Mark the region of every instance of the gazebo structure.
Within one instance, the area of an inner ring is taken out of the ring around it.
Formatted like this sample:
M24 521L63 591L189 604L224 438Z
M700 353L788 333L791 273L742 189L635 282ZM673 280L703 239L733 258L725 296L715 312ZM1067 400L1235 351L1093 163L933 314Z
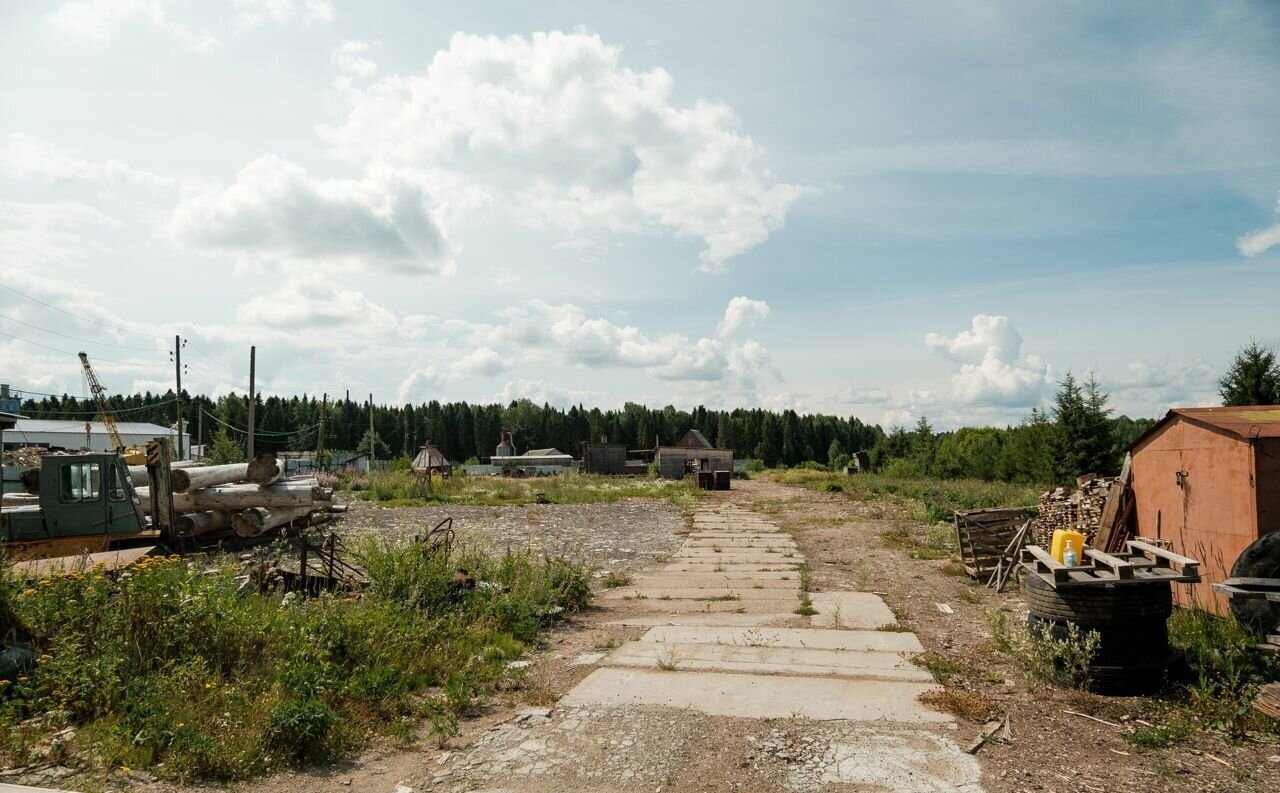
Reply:
M437 474L443 479L451 475L453 466L441 452L429 442L422 446L412 463L412 469L419 479L429 480Z

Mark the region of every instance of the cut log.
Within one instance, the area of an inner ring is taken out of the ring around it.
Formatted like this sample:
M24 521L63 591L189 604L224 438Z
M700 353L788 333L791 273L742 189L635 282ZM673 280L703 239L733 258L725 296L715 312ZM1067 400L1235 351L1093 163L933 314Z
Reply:
M130 478L135 487L146 487L150 485L150 482L146 466L142 465L128 466ZM186 469L200 467L200 464L194 461L175 461L170 463L171 471L177 469Z
M311 511L310 507L299 507L297 508L278 508L274 509L254 508L243 510L232 516L231 524L237 535L243 538L250 538L259 536L265 532L306 516Z
M174 508L179 514L211 510L226 510L237 511L253 507L275 508L288 507L311 507L316 500L327 501L331 496L331 491L317 486L314 479L279 482L265 487L254 485L227 485L174 494ZM143 502L145 509L149 509L150 488L138 488L138 494Z
M274 455L260 455L250 462L215 466L197 467L171 471L171 479L173 491L178 493L232 483L245 482L266 485L276 482L282 473Z
M225 510L212 510L180 515L176 517L175 523L178 534L185 537L193 537L230 528L232 524L232 513Z

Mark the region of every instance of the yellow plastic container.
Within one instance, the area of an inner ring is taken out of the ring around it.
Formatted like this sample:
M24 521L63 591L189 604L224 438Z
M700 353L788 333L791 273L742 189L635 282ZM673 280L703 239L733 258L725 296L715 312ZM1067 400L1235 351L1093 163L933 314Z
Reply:
M1057 529L1053 533L1051 545L1051 555L1060 563L1064 561L1064 555L1067 547L1074 547L1077 565L1081 564L1083 559L1083 552L1084 536L1081 532L1071 529Z

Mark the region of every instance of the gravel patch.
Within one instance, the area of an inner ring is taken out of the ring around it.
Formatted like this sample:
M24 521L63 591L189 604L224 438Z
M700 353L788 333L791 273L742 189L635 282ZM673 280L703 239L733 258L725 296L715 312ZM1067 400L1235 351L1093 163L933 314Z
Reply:
M496 549L531 550L549 555L562 556L592 564L602 574L608 571L629 572L652 566L675 554L688 527L682 513L668 502L656 499L630 499L611 503L498 506L440 505L384 508L364 502L352 502L347 513L334 526L340 533L350 536L368 533L407 535L425 534L446 518L452 516L460 541L488 544Z

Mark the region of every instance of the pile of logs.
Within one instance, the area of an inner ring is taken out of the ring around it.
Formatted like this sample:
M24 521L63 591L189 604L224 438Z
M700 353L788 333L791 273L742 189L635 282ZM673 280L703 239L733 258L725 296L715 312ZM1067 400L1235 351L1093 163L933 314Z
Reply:
M1031 524L1038 546L1049 547L1053 533L1056 529L1076 529L1085 535L1085 544L1090 546L1094 542L1109 492L1116 479L1088 475L1077 480L1078 490L1069 493L1066 488L1060 487L1042 494L1039 503L1039 515Z
M198 466L187 463L175 463L170 472L178 535L192 537L230 530L243 539L255 537L305 518L316 512L341 512L346 508L332 503L332 489L321 487L315 477L281 479L281 469L274 455L260 455L249 462L214 466ZM129 471L145 511L150 512L150 484L146 466L130 466Z

